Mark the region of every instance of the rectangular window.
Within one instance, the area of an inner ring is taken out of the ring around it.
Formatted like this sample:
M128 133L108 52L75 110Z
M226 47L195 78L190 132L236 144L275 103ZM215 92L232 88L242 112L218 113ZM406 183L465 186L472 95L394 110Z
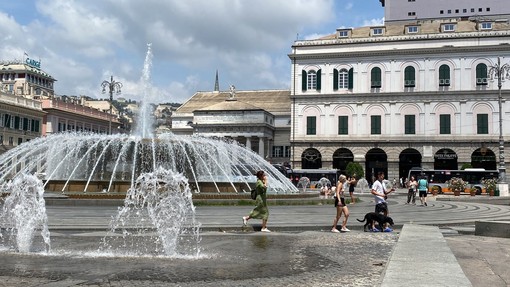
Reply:
M14 140L14 138L13 137L9 137L9 142L7 143L11 146L13 146Z
M307 116L307 121L306 134L309 135L316 135L316 117L314 116L309 116L308 118Z
M440 134L451 134L451 118L449 114L441 114L440 117Z
M407 32L410 33L417 33L418 31L418 26L408 26L407 28Z
M284 146L284 157L288 157L286 158L290 157L290 155L291 151L290 146Z
M381 116L379 115L375 115L371 116L371 134L381 134Z
M477 134L488 134L488 114L477 114Z
M475 11L475 9L473 8L471 8L471 13L474 13Z
M480 24L480 29L483 30L491 30L492 28L492 22L483 22L481 23Z
M18 145L22 144L23 140L22 138L18 138L18 144L17 142Z
M415 134L415 115L405 115L405 134Z
M441 27L443 27L443 32L454 32L455 30L455 24L445 24Z
M272 157L282 157L283 153L283 147L281 146L273 146L273 153Z
M4 127L4 117L5 115L4 114L0 114L0 127Z
M349 35L348 31L344 30L338 32L338 37L340 37L344 38L349 36Z
M348 116L339 116L338 119L338 134L341 135L347 135L348 133Z
M408 12L408 16L415 16L416 14L416 12Z
M383 28L373 28L372 31L372 35L383 35Z
M444 14L444 10L440 10L440 14Z
M463 9L463 13L467 13L467 9Z

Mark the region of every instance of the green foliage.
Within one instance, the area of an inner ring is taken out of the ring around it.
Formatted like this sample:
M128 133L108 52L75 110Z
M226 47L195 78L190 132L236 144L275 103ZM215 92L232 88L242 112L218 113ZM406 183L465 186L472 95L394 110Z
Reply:
M365 176L363 168L360 163L354 162L349 162L346 168L346 172L348 176L351 176L355 174L357 179L361 178Z
M472 165L469 163L464 163L461 167L461 168L459 169L464 170L468 168L472 168Z

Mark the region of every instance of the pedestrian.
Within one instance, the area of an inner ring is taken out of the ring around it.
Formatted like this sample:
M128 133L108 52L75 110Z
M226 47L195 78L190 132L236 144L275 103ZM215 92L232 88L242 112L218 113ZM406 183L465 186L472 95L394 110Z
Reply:
M340 175L339 180L336 187L335 196L335 202L334 204L336 208L336 216L334 220L331 232L335 233L344 232L348 232L350 231L346 226L347 221L349 216L349 211L345 203L344 193L348 186L347 179L345 175ZM338 221L340 220L342 214L344 214L344 219L341 226L342 226L340 231L337 228Z
M377 176L377 180L372 184L371 192L374 196L376 205L375 206L375 213L384 213L384 216L388 216L388 208L386 200L388 194L394 191L394 187L387 191L383 183L384 177L384 172L378 172ZM380 226L384 231L391 231L390 227ZM376 231L375 230L375 221L372 226L372 230Z
M418 184L419 198L420 196L421 205L427 206L427 202L426 202L428 186L428 181L425 176L422 176L419 180L417 186Z
M242 218L244 227L246 226L249 219L255 218L256 219L262 219L262 225L261 232L272 232L267 228L267 224L269 213L266 198L267 200L267 177L262 169L256 173L257 180L255 188L257 192L256 201L256 207L251 211L249 215Z
M415 202L417 188L418 184L413 175L411 177L407 184L408 192L406 205L412 203L413 205L417 204Z
M354 195L354 190L357 182L356 175L357 174L353 174L348 180L348 184L349 188L348 188L351 200L351 202L349 203L353 204L355 203L355 199L353 193Z

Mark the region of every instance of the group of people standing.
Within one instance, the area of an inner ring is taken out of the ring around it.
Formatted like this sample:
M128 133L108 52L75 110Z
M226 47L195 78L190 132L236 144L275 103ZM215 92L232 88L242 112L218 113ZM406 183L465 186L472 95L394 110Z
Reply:
M407 181L406 186L408 189L407 201L406 204L411 204L416 205L416 194L418 191L420 201L422 206L427 206L427 202L426 201L427 197L428 183L427 178L423 176L416 180L414 176L411 176L409 180Z

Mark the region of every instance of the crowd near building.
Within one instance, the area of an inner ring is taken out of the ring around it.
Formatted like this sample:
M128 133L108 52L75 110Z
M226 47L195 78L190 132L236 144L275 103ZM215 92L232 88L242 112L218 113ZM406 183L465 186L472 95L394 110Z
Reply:
M163 106L157 108L159 131L221 138L236 141L273 163L280 163L296 169L335 169L343 172L349 162L358 162L364 167L367 180L372 181L375 174L382 170L390 179L406 177L412 167L455 170L464 165L494 170L499 168L500 136L507 142L510 127L507 120L510 110L506 100L510 94L510 75L497 73L497 68L510 63L510 4L500 0L479 1L475 0L379 0L385 11L385 22L380 25L336 29L329 35L316 39L294 41L289 54L291 70L288 90L238 90L232 85L221 91L217 74L213 91L197 92L178 108ZM107 112L108 102L89 104L79 98L63 98L55 96L53 88L55 79L40 69L40 62L27 58L25 62L0 63L1 94L0 101L2 146L13 146L37 137L56 132L75 130L108 133L108 122L113 120L115 132L120 124L116 109L113 115Z

